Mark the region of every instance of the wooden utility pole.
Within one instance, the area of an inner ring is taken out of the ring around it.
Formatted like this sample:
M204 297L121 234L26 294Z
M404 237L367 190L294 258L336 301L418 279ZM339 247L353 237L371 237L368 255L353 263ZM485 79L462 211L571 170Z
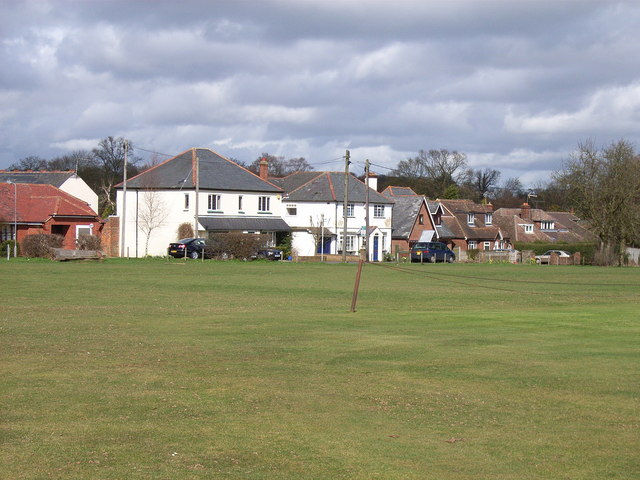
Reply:
M123 179L123 198L122 205L121 228L122 233L121 238L121 251L120 256L125 258L126 250L126 218L127 182L127 168L128 142L126 139L124 142L124 156Z
M369 176L370 164L368 159L366 159L365 164L365 187L366 185L365 194L365 233L364 237L365 251L365 262L369 262Z
M345 161L344 191L343 200L343 228L342 251L342 262L346 264L347 229L348 209L348 197L349 175L350 154L349 150L346 150Z
M194 147L193 154L195 157L195 166L194 170L195 174L195 214L194 219L195 217L195 223L194 234L195 238L198 238L199 216L198 217L199 211L199 160L196 151Z

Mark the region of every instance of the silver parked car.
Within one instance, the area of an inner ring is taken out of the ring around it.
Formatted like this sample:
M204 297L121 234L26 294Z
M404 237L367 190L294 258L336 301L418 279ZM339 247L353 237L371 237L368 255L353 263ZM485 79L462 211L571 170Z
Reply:
M556 254L560 257L564 257L566 258L571 257L571 253L561 250L549 250L541 255L536 255L535 260L537 264L549 264L550 260L552 254Z

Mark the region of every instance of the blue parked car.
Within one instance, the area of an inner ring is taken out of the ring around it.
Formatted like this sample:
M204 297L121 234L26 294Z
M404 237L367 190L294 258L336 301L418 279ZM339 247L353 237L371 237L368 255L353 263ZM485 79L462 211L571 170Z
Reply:
M432 263L439 262L446 262L451 263L455 261L455 253L447 247L444 243L438 242L418 242L411 248L411 262L428 262Z

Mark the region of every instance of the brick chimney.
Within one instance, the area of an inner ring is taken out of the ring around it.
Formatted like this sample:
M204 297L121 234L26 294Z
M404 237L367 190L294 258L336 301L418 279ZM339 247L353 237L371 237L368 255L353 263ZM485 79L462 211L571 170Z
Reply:
M521 208L520 217L524 220L531 220L531 208L529 204L525 202L525 203L522 204Z
M262 157L259 163L259 175L263 180L267 180L268 178L268 161L266 157Z

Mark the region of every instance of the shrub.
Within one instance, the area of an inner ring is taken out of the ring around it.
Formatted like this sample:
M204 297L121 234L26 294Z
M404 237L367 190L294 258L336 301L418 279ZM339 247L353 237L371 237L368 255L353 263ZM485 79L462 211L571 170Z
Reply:
M62 235L50 234L33 234L26 236L22 243L22 249L25 256L35 258L35 257L46 258L53 258L53 248L61 248L63 244L64 238Z
M477 249L468 249L467 252L468 259L472 262L473 262L477 261L479 254L479 250Z
M192 238L196 235L194 235L193 225L190 223L185 222L185 223L180 224L177 231L178 236L178 240L188 238Z
M570 243L562 242L551 243L543 242L514 242L514 248L521 251L528 250L533 251L535 255L540 255L549 250L563 250L572 254L577 252L581 252L581 263L586 264L591 264L595 262L596 244L591 242Z
M7 246L8 246L10 251L10 255L13 255L14 245L15 241L13 240L7 240L0 243L0 256L6 255L7 250ZM21 251L20 247L20 244L18 244L17 247L17 253L19 256Z
M99 251L102 249L101 242L101 238L97 236L93 235L81 235L77 241L77 248L80 250L88 250Z
M265 235L250 234L231 232L229 233L219 233L210 235L211 248L215 256L221 258L226 258L228 257L240 259L249 259L258 249L267 245L269 236Z

